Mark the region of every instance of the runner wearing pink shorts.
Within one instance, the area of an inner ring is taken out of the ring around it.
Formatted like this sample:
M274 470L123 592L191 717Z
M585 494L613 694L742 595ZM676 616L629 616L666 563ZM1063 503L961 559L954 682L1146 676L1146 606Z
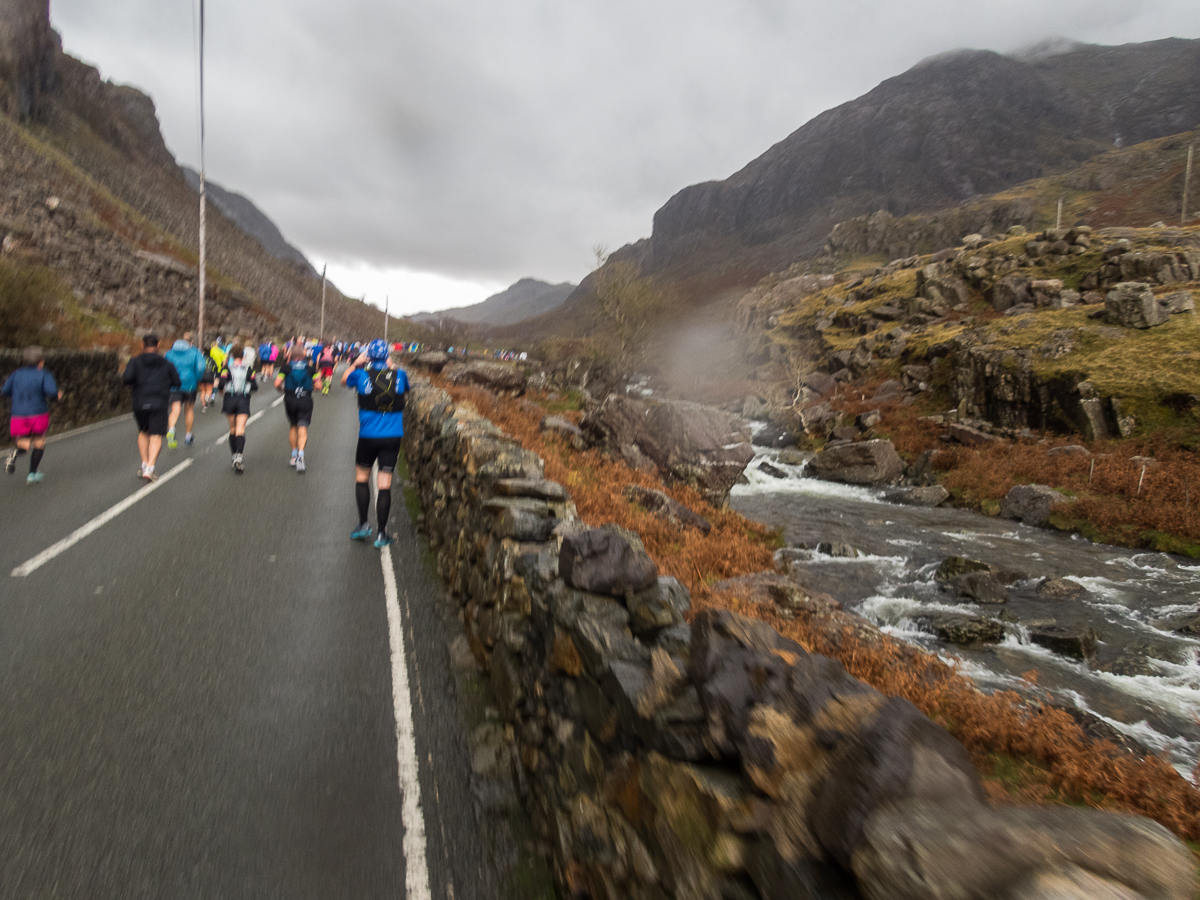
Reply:
M57 386L53 375L44 369L44 353L41 347L32 346L25 349L22 355L22 367L13 372L0 389L0 394L11 398L10 434L16 441L16 446L6 458L5 470L9 475L15 472L17 459L26 452L30 453L30 468L26 483L39 483L43 477L38 468L44 453L45 437L50 421L48 399L57 396L60 400L63 395Z

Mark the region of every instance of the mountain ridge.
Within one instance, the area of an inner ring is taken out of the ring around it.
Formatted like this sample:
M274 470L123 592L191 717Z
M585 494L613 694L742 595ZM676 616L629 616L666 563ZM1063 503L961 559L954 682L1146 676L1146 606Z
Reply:
M559 307L577 286L569 282L552 284L530 277L523 277L505 289L476 304L432 312L424 312L408 317L413 322L431 322L446 318L450 318L465 324L498 326L511 325L549 312Z

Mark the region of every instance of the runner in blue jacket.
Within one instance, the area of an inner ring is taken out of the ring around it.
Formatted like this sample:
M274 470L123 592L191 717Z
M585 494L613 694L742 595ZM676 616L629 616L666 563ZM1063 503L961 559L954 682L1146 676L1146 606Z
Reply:
M174 366L180 377L180 386L172 392L167 436L167 444L170 449L177 449L176 432L176 425L182 407L185 411L185 425L186 429L184 443L189 446L193 444L194 409L200 380L204 377L207 365L207 359L204 353L190 343L192 335L186 331L164 356Z

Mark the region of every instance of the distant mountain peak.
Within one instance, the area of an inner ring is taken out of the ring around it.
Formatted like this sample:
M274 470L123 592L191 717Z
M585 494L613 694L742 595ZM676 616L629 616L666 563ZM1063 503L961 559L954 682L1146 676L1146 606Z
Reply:
M490 297L480 303L465 307L443 310L432 313L420 313L410 318L418 322L449 318L468 324L497 326L513 324L543 314L560 306L576 287L571 282L555 285L530 277L523 277L505 290Z

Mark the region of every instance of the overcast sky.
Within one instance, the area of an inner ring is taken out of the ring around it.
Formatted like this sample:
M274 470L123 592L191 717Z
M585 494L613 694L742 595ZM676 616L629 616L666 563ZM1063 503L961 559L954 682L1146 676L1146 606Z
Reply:
M596 244L614 248L650 234L652 215L672 194L692 183L726 177L823 110L852 99L931 54L967 47L1011 51L1054 36L1105 44L1200 35L1198 0L848 0L492 0L207 0L206 161L210 178L253 199L318 266L327 261L339 287L404 313L476 302L523 276L577 281L591 269ZM198 166L195 0L51 0L51 16L68 52L98 66L103 76L144 89L156 102L167 145L182 163Z

